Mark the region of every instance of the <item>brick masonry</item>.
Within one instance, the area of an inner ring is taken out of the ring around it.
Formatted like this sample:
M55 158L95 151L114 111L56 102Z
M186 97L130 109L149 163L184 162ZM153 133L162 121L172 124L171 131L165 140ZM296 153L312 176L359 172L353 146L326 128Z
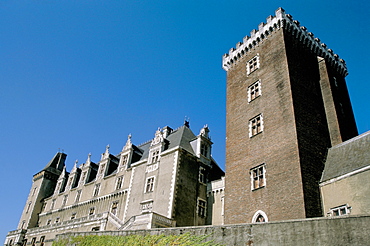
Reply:
M324 166L327 149L331 147L333 139L340 141L356 136L357 130L344 78L345 74L339 72L328 63L319 66L318 56L287 30L283 27L275 29L264 39L248 49L227 71L226 162L225 223L250 223L255 212L262 210L267 216L269 221L315 217L322 216L321 202L318 185ZM266 187L251 191L250 169L264 163L266 167ZM249 138L248 121L258 114L263 114L264 132ZM248 87L260 79L262 95L248 103ZM255 55L259 55L260 67L248 75L246 65ZM334 89L323 88L329 83ZM331 100L332 104L324 103Z

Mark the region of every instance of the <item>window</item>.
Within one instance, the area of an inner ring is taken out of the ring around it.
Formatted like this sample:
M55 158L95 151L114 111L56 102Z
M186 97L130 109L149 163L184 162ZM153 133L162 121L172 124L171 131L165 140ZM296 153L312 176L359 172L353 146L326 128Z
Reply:
M257 55L251 59L247 62L247 75L248 75L254 71L259 68L259 55Z
M145 188L145 193L153 192L154 190L154 181L155 177L149 177L148 179L147 177Z
M205 217L206 213L206 201L199 198L198 199L197 212L198 216L203 217Z
M45 211L47 204L46 202L43 202L41 211L43 211L41 212Z
M36 242L36 237L34 237L33 239L32 237L31 244L33 246L35 246Z
M24 229L26 221L24 219L22 222L21 229Z
M100 227L94 227L93 226L92 231L100 231Z
M96 184L94 190L93 196L95 197L99 195L100 185L102 184L98 183L100 184Z
M94 215L95 213L95 207L91 207L89 210L89 215Z
M82 190L77 190L75 201L76 203L79 202L81 195Z
M105 164L102 164L100 168L100 170L99 174L103 174L105 168Z
M206 177L205 168L201 167L199 169L199 182L205 184L206 182Z
M127 154L123 156L122 157L122 166L125 166L127 164L128 160L128 154Z
M265 164L264 164L252 169L251 169L250 173L251 179L251 189L253 190L264 187L266 184L265 174L266 170L265 168Z
M159 159L159 150L157 149L158 150L153 150L152 152L151 163L154 163L158 161Z
M76 218L76 212L72 213L70 220L71 219L72 220Z
M252 223L261 223L268 222L268 218L265 212L264 212L260 210L258 210L254 215L252 219Z
M27 208L26 213L28 213L30 209L32 203L30 202L29 201Z
M32 196L34 196L36 192L37 188L36 186L33 190Z
M111 213L115 215L117 214L118 206L118 201L116 201L112 203L111 209Z
M51 219L48 219L46 225L50 225L51 223Z
M205 143L201 143L201 154L205 157L209 156L208 155L208 147Z
M350 214L351 207L347 204L344 204L346 205L342 205L334 208L331 208L329 213L327 213L331 216L341 216Z
M262 132L263 130L263 119L262 114L259 115L253 118L249 121L249 137L252 137Z
M53 199L52 202L50 209L51 210L53 210L55 205L56 199Z
M256 81L256 82L252 84L252 85L248 87L248 102L250 102L255 99L261 95L261 83L260 81Z
M68 197L68 195L64 195L63 199L62 206L63 207L66 205Z
M27 244L27 239L24 239L23 242L23 246L26 246Z
M44 246L45 236L42 236L40 239L40 246Z
M55 223L59 223L60 221L60 217L57 217L55 221Z
M121 176L117 178L116 186L116 190L118 190L122 188L123 178L123 176Z

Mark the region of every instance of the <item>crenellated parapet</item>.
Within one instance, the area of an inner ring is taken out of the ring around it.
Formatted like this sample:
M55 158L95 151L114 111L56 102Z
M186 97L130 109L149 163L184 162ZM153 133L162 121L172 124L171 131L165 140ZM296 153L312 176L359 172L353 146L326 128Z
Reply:
M284 9L280 8L275 11L275 16L270 16L266 18L266 23L262 23L258 26L258 30L252 30L249 36L244 37L242 42L238 42L235 48L231 48L228 54L224 54L222 62L223 69L227 71L251 50L252 50L276 31L282 28L289 34L296 38L298 40L315 54L323 58L344 77L348 74L346 65L344 60L342 59L330 49L328 48L326 44L321 42L319 38L315 37L312 32L308 32L306 27L300 25L299 21L293 19L290 14L286 14Z

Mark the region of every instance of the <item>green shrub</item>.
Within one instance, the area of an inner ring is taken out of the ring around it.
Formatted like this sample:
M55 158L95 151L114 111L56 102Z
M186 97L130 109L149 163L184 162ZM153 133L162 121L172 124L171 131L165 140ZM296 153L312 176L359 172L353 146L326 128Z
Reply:
M212 246L216 245L221 246L220 244L215 243L212 241L206 241L206 238L210 235L198 236L192 235L189 233L178 235L150 235L142 236L138 235L120 236L112 236L106 235L96 236L98 235L79 236L68 239L62 239L53 242L53 246L65 246L69 245L82 246L119 246L123 245L142 246L204 246Z

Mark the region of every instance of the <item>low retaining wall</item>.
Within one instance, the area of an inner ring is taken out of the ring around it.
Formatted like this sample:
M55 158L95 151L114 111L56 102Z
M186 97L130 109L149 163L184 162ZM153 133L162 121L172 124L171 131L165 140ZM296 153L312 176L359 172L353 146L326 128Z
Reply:
M67 233L58 235L56 239L87 235L104 235L125 236L134 234L141 235L154 235L163 234L168 235L188 233L199 235L210 235L207 239L225 245L252 245L256 246L269 245L289 245L293 246L308 245L333 245L338 246L343 245L370 245L370 215L352 216L309 219L262 223L258 224L244 224L216 226L180 227L130 231L107 231L95 232L73 233Z

